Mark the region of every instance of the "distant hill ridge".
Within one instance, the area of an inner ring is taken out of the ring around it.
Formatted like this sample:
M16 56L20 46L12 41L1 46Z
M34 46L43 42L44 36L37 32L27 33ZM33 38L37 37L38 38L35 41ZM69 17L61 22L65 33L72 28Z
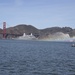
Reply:
M33 35L37 35L36 34L40 36L40 37L44 35L47 36L48 34L52 34L58 32L62 32L70 35L70 37L75 36L75 29L73 29L69 27L61 27L63 28L59 27L54 27L42 29L38 29L35 27L31 25L21 24L19 25L17 25L13 27L10 27L6 29L7 33L16 34L21 34L25 33L28 34L32 33ZM4 30L0 29L0 33L1 32Z

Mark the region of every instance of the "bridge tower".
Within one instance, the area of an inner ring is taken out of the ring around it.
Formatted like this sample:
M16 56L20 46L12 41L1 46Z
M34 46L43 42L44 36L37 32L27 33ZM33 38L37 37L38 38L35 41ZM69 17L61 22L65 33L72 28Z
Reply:
M3 22L3 37L5 40L6 36L5 38L6 34L6 22Z

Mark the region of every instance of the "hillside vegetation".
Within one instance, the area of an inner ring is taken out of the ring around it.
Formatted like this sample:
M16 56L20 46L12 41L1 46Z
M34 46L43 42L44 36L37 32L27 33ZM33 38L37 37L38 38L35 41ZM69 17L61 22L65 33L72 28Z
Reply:
M12 34L19 34L23 35L23 33L30 34L31 34L31 33L39 38L44 37L46 37L52 34L59 32L61 32L65 34L69 34L70 38L71 37L75 36L75 29L73 29L69 27L61 27L63 28L59 27L54 27L42 29L38 29L35 27L31 25L21 24L19 25L15 25L17 26L7 28L6 31L7 33ZM2 28L1 30L0 28L0 33L3 32Z

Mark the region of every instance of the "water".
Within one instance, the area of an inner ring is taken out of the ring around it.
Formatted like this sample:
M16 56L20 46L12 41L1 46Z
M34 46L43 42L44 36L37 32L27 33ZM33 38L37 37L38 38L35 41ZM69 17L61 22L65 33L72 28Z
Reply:
M29 41L13 40L0 40L0 75L75 75L75 47L71 47L72 43L70 42L54 42L38 41Z

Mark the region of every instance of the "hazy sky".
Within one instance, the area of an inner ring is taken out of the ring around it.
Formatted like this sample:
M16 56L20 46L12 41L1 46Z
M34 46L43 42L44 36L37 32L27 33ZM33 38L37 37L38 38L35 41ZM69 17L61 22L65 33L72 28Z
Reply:
M19 24L27 24L27 25L29 24L35 26L37 28L42 29L44 28L57 26L62 27L66 27L64 26L75 28L75 0L0 0L0 29L2 26L2 22L5 22L3 21L7 22L7 27L15 26Z

